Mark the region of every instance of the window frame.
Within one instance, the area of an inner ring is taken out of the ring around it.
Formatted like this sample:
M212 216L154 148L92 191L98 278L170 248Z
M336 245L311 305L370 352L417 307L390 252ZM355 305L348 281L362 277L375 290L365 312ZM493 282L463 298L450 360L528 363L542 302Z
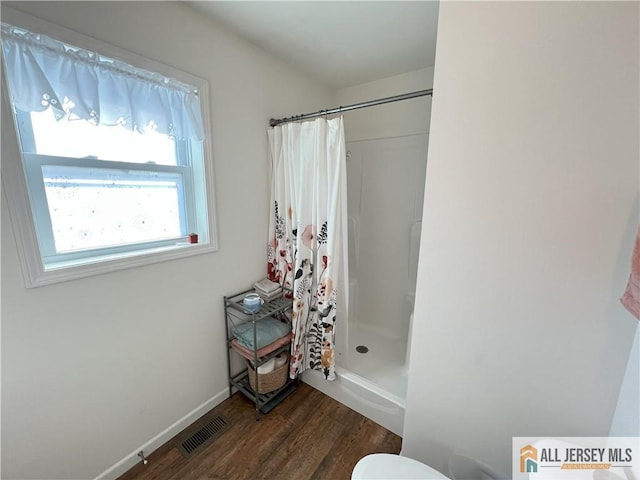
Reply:
M201 146L202 150L194 153L202 156L202 162L191 162L191 174L184 180L191 183L192 198L185 201L196 203L196 198L206 198L205 205L186 211L199 218L190 220L200 225L207 223L207 231L198 231L199 243L192 244L182 241L147 242L143 248L124 252L119 248L100 249L100 254L84 260L74 259L74 255L67 255L68 259L45 265L36 228L34 206L27 183L28 177L19 138L18 118L13 113L4 72L2 76L1 114L4 121L2 147L2 185L8 206L26 288L31 288L184 257L218 251L217 218L215 209L213 167L211 141L209 88L206 80L65 28L3 6L3 21L21 28L46 35L66 43L124 61L136 67L156 72L197 87L205 135ZM191 158L193 148L201 149L191 141L177 142L178 166L167 169L177 171L185 168L183 164L185 158ZM136 170L148 170L144 163L101 161L91 160L91 167L108 163L108 167L119 169L126 167ZM36 168L40 168L41 161L70 162L67 158L25 152L24 157L30 156L39 158Z

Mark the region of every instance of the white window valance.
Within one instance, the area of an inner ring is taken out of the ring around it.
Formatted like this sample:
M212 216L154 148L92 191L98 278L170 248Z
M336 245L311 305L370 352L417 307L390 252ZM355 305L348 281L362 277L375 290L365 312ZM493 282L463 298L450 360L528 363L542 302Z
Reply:
M5 61L8 84L12 102L15 107L26 112L38 112L51 108L57 119L83 120L102 125L120 125L133 131L143 132L151 129L180 140L204 140L204 131L198 94L195 87L162 75L132 66L124 62L60 42L44 35L37 34L2 23L2 49Z

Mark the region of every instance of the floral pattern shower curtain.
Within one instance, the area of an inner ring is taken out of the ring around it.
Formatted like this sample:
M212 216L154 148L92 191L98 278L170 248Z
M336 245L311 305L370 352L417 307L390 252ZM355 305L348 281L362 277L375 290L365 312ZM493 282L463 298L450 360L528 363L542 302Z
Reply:
M268 253L268 277L291 292L293 304L292 317L293 339L291 349L290 376L294 378L307 369L320 370L327 380L335 380L334 342L337 304L345 300L338 298L338 286L346 277L346 264L342 247L346 230L342 227L346 218L346 164L343 121L342 117L329 120L321 118L309 122L284 124L268 130L272 168L271 214L270 219Z

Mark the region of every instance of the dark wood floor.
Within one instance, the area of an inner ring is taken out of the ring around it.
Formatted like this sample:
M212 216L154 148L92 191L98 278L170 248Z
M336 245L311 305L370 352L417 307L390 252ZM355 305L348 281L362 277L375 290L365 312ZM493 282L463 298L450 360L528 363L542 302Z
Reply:
M306 384L301 383L296 391L267 415L263 415L259 421L255 420L253 404L238 392L214 409L212 413L224 415L231 422L231 427L216 440L187 459L170 441L148 457L149 465L138 464L122 476L118 480L207 479L284 479L290 480L319 479L337 480L349 479L354 466L359 459L368 454L377 452L400 453L401 438L361 415Z

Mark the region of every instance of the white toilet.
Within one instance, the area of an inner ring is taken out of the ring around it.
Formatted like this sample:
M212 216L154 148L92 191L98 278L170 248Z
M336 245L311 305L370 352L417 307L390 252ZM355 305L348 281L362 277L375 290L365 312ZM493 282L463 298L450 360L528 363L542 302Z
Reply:
M380 453L368 455L359 460L352 471L351 480L365 480L382 479L386 480L395 479L448 480L450 479L434 469L422 463L407 457L392 454Z

